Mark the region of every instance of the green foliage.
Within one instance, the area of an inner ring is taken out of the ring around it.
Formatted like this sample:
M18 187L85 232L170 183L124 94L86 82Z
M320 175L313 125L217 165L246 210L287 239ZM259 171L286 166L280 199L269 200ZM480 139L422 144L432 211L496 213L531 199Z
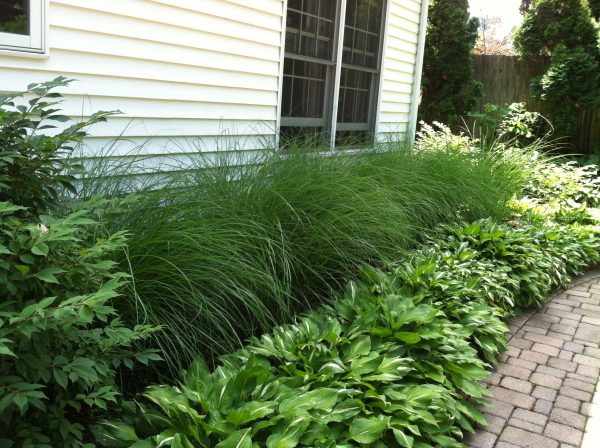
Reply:
M598 46L597 31L591 18L588 6L581 0L538 0L527 10L522 24L515 34L515 46L522 55L551 55L556 47L561 44L571 49L578 47L593 49Z
M443 232L422 248L410 254L406 260L395 264L388 282L393 285L409 285L415 294L425 290L431 301L465 328L471 334L470 339L488 363L495 364L498 352L505 350L504 325L496 318L513 314L521 310L544 304L552 288L567 285L573 275L581 273L585 267L598 262L600 255L600 233L598 229L578 226L536 225L527 224L516 226L499 225L488 219L468 225L445 226Z
M500 307L510 313L516 310L542 306L553 288L567 285L574 274L581 274L585 267L597 262L600 239L597 229L577 226L518 225L514 227L499 225L488 219L463 227L447 227L448 240L438 248L442 254L458 249L471 251L469 261L483 275L480 281L486 284L485 289L489 290L488 302Z
M388 254L388 259L399 260L376 268L362 268L362 280L349 283L343 296L297 318L294 324L278 327L230 355L223 356L214 371L201 358L192 363L177 386L150 386L139 401L125 404L119 420L105 421L95 426L97 441L107 447L347 447L359 446L462 447L463 435L485 421L478 409L488 394L480 382L505 348L507 328L502 319L526 308L543 306L552 289L564 285L590 265L600 263L600 228L592 226L556 224L552 213L545 220L499 224L492 217L469 224L454 222L433 231L433 221L427 222L430 241L416 249ZM530 184L526 193L537 194L541 203L553 194L591 206L598 202L598 183L589 167L578 172L570 165L560 168L534 151L501 145L490 150L463 136L454 136L446 126L424 126L413 154L401 153L407 169L399 173L395 154L368 155L364 166L362 157L352 158L352 172L367 177L380 195L390 190L389 178L407 180L408 168L415 171L419 160L438 169L459 160L468 180L474 167L493 162L498 177L509 179L513 189L534 172L539 177L535 192ZM255 199L268 197L267 191L275 191L298 216L298 200L283 191L276 169L268 172L269 189L260 191L255 181L243 190L250 203L267 209ZM304 156L283 159L290 163L287 178L304 167L324 169L331 160L337 168L349 159L336 157L312 166ZM555 168L557 180L543 184L540 180ZM214 196L215 190L204 176L199 184ZM470 205L459 209L458 217L473 213ZM281 229L287 229L285 215L277 214ZM214 212L202 203L203 212L195 221ZM225 182L218 182L222 192L232 192ZM228 194L228 201L240 206L235 194ZM422 198L415 194L410 198L415 208ZM172 214L168 221L180 223L180 215ZM332 211L336 200L322 201ZM171 203L163 194L160 206ZM304 187L313 184L302 177ZM321 268L336 272L326 263ZM336 179L345 171L334 171ZM262 194L253 198L255 189Z
M113 272L115 264L111 258L115 251L124 249L125 236L122 232L88 245L98 228L89 213L80 211L63 218L42 217L41 222L15 216L15 212L26 212L24 208L0 202L0 247L2 253L0 263L0 292L4 298L0 308L0 445L7 446L71 447L82 446L89 424L104 413L109 405L114 404L119 394L116 384L116 370L123 365L131 368L134 362L147 362L158 357L154 351L138 352L131 349L132 343L148 336L151 327L138 326L133 331L122 324L110 302L119 296L118 290L125 284L125 275Z
M8 202L28 208L28 212L37 214L51 207L57 200L60 192L67 190L74 193L74 176L65 174L66 169L76 170L68 157L86 134L86 130L89 126L106 120L114 112L100 112L93 114L89 119L67 126L60 124L72 121L70 117L63 115L58 108L61 96L55 89L68 86L73 80L60 77L52 81L36 84L30 84L26 92L0 95L0 201Z
M598 21L600 21L600 0L588 0L589 6L592 13L592 16Z
M424 122L420 122L421 127L417 134L414 150L418 153L431 153L454 154L460 154L470 158L478 149L470 137L460 134L454 134L451 129L447 126L436 121L431 125Z
M425 239L426 235L440 223L461 219L472 220L491 215L501 219L509 212L505 203L521 188L526 176L515 160L491 154L451 151L424 142L414 154L401 150L379 153L322 155L298 152L288 156L275 153L240 167L239 160L217 160L218 167L194 170L185 178L176 179L167 189L142 194L120 219L111 218L111 229L128 228L132 233L128 253L120 262L123 269L131 268L136 282L128 293L128 305L121 305L120 310L128 321L161 324L166 330L156 334L156 342L169 362L174 376L200 352L208 358L238 349L247 337L269 331L276 324L288 322L300 311L320 305L331 296L331 289L342 289L347 280L356 278L365 264L380 264L382 259L397 259L402 253Z
M532 175L526 185L523 198L517 204L530 220L551 220L562 223L597 223L599 216L597 209L600 205L600 178L598 174L598 166L594 165L581 166L574 162L556 163L541 163L532 171Z
M16 448L34 447L92 447L90 425L115 405L119 392L117 387L118 373L122 366L131 369L135 362L147 363L159 358L154 350L138 351L131 347L156 329L148 326L126 327L116 315L112 302L117 300L127 280L126 274L115 272L114 253L125 249L126 233L119 232L99 238L104 231L95 220L104 214L113 214L118 203L96 200L63 217L45 215L55 204L63 187L72 191L73 178L62 173L70 165L63 159L85 135L85 127L104 119L107 114L98 113L90 120L59 131L44 121L64 122L70 120L55 110L57 94L49 92L53 87L68 85L68 80L60 78L52 82L30 86L28 106L14 104L13 100L23 95L5 96L0 109L0 171L2 180L0 210L0 390L0 446ZM43 130L56 131L53 137L44 135ZM94 215L87 208L97 210Z
M107 423L98 429L99 440L107 446L130 446L136 442L141 446L251 446L284 447L306 446L319 447L372 445L377 446L429 446L460 447L455 438L472 429L470 421L485 421L472 403L481 403L487 392L478 381L486 376L484 364L465 340L463 328L445 317L444 313L424 301L423 295L412 295L406 290L397 289L392 292L376 292L366 285L351 284L346 293L333 307L327 307L300 319L297 324L277 328L273 333L254 340L247 348L222 359L224 363L211 373L202 361L196 361L188 370L180 387L152 387L144 394L155 406L141 407L136 415L128 417L133 425Z
M484 108L484 112L475 112L468 115L475 120L475 126L483 141L488 142L506 142L514 146L523 147L534 144L538 140L549 136L552 131L551 127L548 122L540 113L527 111L525 103L515 103L505 106L493 104L486 104Z
M600 49L592 53L582 47L571 49L563 45L557 45L552 54L550 67L541 78L534 80L533 93L547 104L551 109L549 116L555 125L556 130L559 135L572 135L576 132L578 123L577 118L580 110L594 107L600 105Z
M565 163L552 163L541 165L534 171L534 175L527 184L525 194L530 197L535 198L542 202L547 203L554 199L557 199L564 202L573 201L588 207L596 207L600 205L600 179L597 166L591 165L581 166L574 162L567 162Z
M483 92L483 85L474 79L474 72L472 50L477 39L479 24L478 19L470 17L468 0L434 0L430 6L424 58L422 103L420 109L420 119L429 123L439 121L454 127L462 124L459 117L473 110L476 100Z
M533 80L533 94L545 101L550 111L549 116L558 134L562 136L572 136L576 130L579 110L595 107L600 103L600 48L598 38L598 29L592 18L587 2L579 0L539 0L532 5L525 15L523 23L515 34L515 46L524 57L535 55L550 55L551 59L550 65L545 74Z
M484 367L495 364L498 353L506 349L505 333L509 330L500 318L521 308L543 305L552 287L563 285L586 266L600 261L600 234L597 228L574 226L537 227L529 225L515 228L485 220L469 225L448 226L434 241L394 265L389 273L367 269L363 283L350 283L345 294L330 305L301 317L296 324L279 327L234 354L222 358L222 363L213 373L201 359L192 364L178 387L150 387L145 394L145 404L129 405L122 421L101 423L97 429L98 440L106 447L202 446L313 447L353 446L460 447L464 432L472 431L472 423L486 422L473 405L482 404L487 394L479 382L487 375Z

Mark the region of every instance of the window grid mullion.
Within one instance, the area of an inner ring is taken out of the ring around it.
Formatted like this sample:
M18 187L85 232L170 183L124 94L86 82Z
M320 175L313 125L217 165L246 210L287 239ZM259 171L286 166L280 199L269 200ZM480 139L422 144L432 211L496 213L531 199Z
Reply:
M347 0L341 0L339 4L339 8L337 12L337 21L335 33L336 34L335 59L336 63L335 68L335 73L333 82L333 86L330 104L329 125L329 146L333 149L335 146L337 121L339 102L342 63L344 40L345 23L347 4Z

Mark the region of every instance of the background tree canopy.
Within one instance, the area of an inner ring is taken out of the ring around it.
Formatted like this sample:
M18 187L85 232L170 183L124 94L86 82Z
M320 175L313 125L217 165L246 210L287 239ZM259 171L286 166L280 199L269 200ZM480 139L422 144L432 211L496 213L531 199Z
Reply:
M547 72L532 81L533 94L546 102L551 112L548 117L552 120L557 136L572 136L577 128L578 111L594 107L600 104L600 49L598 41L598 29L586 0L537 0L531 4L525 13L523 24L515 33L515 47L523 57L542 55L550 56L551 62ZM593 3L598 8L598 0Z

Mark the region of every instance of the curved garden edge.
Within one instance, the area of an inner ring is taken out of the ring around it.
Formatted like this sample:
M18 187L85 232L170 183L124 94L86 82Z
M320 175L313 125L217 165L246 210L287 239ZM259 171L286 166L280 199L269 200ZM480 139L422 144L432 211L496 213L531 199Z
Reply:
M466 443L472 448L549 447L597 447L600 393L596 393L600 383L600 269L596 267L573 281L567 289L555 291L544 308L538 311L530 311L510 320L509 350L500 356L500 365L485 381L494 395L484 412L489 425L481 428L473 435L467 438Z

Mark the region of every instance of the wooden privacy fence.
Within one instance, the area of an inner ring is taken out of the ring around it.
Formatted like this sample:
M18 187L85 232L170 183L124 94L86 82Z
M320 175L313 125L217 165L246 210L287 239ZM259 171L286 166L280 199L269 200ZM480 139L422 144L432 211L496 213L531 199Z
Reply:
M516 102L526 102L528 110L539 112L547 116L551 116L551 111L540 101L531 96L530 87L531 79L545 72L549 64L549 57L538 57L521 59L515 56L489 55L475 55L475 78L483 83L485 88L485 94L479 101L478 107L481 111L486 103L503 104L508 104ZM580 112L578 130L574 138L575 151L579 153L590 153L594 151L600 151L600 109Z

